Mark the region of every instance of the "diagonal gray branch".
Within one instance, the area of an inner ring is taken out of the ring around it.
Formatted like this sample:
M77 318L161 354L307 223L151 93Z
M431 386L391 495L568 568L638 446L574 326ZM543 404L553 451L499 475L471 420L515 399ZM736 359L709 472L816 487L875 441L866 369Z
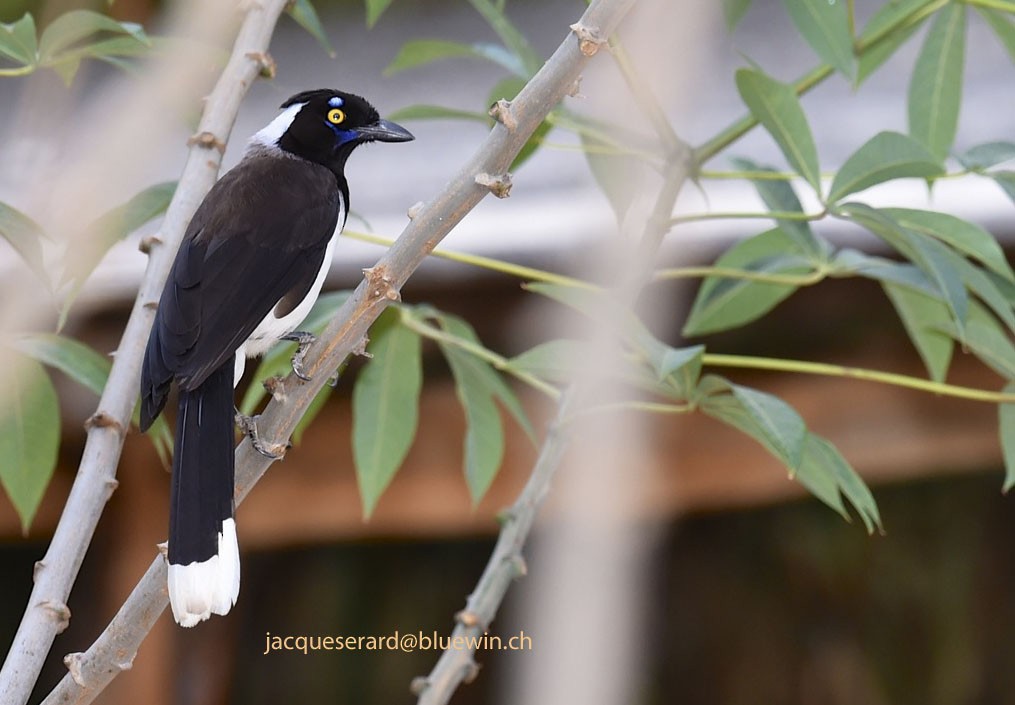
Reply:
M436 246L494 186L479 183L502 184L510 164L545 117L576 85L584 66L637 0L595 0L559 47L511 104L500 104L496 112L499 121L460 173L430 202L415 210L411 221L397 241L373 268L365 271L365 277L308 353L305 368L313 378L308 384L291 375L274 387L273 398L257 422L263 442L283 449L301 417L332 371L360 346L369 327L389 303L399 299L399 289ZM87 651L66 657L70 671L43 703L89 703L121 669L120 661L129 662L167 604L165 562L158 555L105 631ZM237 448L236 500L240 502L273 462L257 453L245 439Z
M243 95L263 69L262 63L277 20L287 0L263 0L250 3L227 65L206 104L197 139L193 143L175 195L165 217L161 233L162 246L153 247L147 269L96 412L89 421L86 444L75 480L51 543L43 559L36 564L33 590L21 623L0 674L0 702L9 705L22 705L27 701L57 634L65 628L70 617L66 602L103 509L116 486L115 472L136 399L142 355L154 315L154 308L185 229L194 211L217 177L223 146L230 132Z

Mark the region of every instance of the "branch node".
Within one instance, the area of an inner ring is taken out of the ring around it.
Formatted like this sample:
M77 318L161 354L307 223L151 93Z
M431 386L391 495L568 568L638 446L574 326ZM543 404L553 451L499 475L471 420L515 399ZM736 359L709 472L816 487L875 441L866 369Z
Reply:
M478 677L481 667L474 659L470 658L468 662L463 665L463 675L462 682L468 684L473 682Z
M34 563L33 570L33 583L37 581L40 574L47 566L44 560L39 560Z
M517 120L513 113L511 101L500 99L489 108L488 114L502 124L508 131L513 133L517 128Z
M138 248L144 254L149 255L154 247L163 243L163 240L157 235L151 235L142 238L139 243Z
M157 310L158 306L158 301L147 301L142 304L143 308L150 310Z
M191 136L187 141L187 147L198 146L207 149L216 149L220 154L224 154L226 147L225 143L219 139L212 133L205 131Z
M276 375L265 379L262 383L263 387L272 397L276 402L283 403L286 399L284 380L282 376Z
M351 351L351 354L368 358L373 358L372 354L367 351L367 346L369 342L369 338L368 335L363 335L359 341Z
M258 64L259 70L259 76L266 79L275 79L277 72L277 64L271 55L266 51L261 52L249 52L245 54L245 57L252 60Z
M63 661L71 677L77 685L83 688L88 688L82 673L82 665L84 654L80 652L74 652L68 654L64 657Z
M410 693L414 696L419 697L430 687L431 683L429 678L425 676L417 676L412 679L409 687Z
M166 560L168 556L168 541L164 541L156 544L157 552Z
M105 485L108 491L108 495L110 496L118 489L119 483L117 479L113 478L109 478L105 481Z
M481 625L481 620L479 615L472 611L467 609L464 609L454 614L454 618L456 622L466 627L475 627Z
M424 207L424 201L418 201L409 208L407 212L407 217L411 220L415 219L416 217Z
M71 616L71 612L65 603L55 600L44 600L37 605L48 612L50 619L56 623L56 633L60 634L68 627Z
M574 81L566 93L570 97L578 99L583 99L587 96L581 93L581 88L582 76L579 75Z
M486 187L495 197L503 199L509 197L513 183L511 174L507 172L501 175L492 176L484 171L475 176L475 182L480 185Z
M362 270L368 284L369 291L369 295L376 300L385 299L396 302L400 300L400 293L393 285L388 273L387 267L383 265L379 265Z
M579 49L584 56L591 57L597 53L602 45L606 44L607 40L603 35L600 28L586 25L580 22L570 25L570 29L575 33L579 40Z
M527 576L528 572L527 563L524 558L519 554L514 554L509 560L513 579L515 579Z
M118 433L123 434L124 429L120 422L107 413L102 411L98 411L86 420L84 426L85 430L89 431L94 428L114 428Z

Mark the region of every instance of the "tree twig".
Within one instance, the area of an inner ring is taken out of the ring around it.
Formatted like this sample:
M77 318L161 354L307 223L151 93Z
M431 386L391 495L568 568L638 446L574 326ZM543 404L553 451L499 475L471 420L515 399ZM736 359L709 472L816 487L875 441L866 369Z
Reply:
M568 447L573 419L584 406L589 390L598 386L601 381L593 372L578 377L561 396L555 417L549 428L530 476L515 502L507 512L493 552L476 586L467 600L465 609L456 615L456 623L450 642L456 644L477 643L479 637L488 630L513 580L526 573L526 565L521 553L539 510ZM680 190L689 172L689 149L676 137L664 168L663 180L651 212L647 216L637 251L625 263L613 291L621 308L631 305L650 276L655 255L670 227L669 218ZM446 705L459 685L472 680L478 672L474 648L447 648L429 675L415 679L411 687L418 696L418 705ZM631 86L651 105L655 105L647 86L639 85ZM610 330L601 331L607 339L612 338ZM662 129L661 139L668 141ZM638 81L633 72L630 80Z
M148 266L121 342L106 386L93 419L103 419L103 423L90 423L84 452L68 499L45 557L36 564L33 590L21 623L0 674L0 702L9 705L22 705L27 701L57 634L65 628L70 617L66 602L103 509L116 486L115 472L136 399L143 350L154 315L154 310L183 233L194 211L217 177L222 153L213 147L226 143L243 95L262 70L262 63L276 22L287 0L263 0L250 4L227 65L208 100L198 130L198 139L192 140L187 162L161 231L161 245L152 248ZM119 656L116 663L129 665L130 657Z
M300 418L334 369L359 347L369 327L389 303L399 299L399 289L434 248L490 190L475 181L478 174L504 176L514 158L549 112L572 90L583 68L599 46L591 37L608 35L637 0L595 0L583 15L579 27L598 31L582 38L571 33L511 103L501 107L501 119L458 175L431 201L416 211L403 233L376 265L364 272L365 277L309 351L304 367L313 380L304 383L292 374L275 387L272 400L258 419L259 433L264 444L283 449ZM72 670L47 697L43 705L62 703L89 703L120 670L126 654L131 659L168 602L165 590L166 570L164 559L158 555L108 627L85 653L69 655L66 660ZM247 439L236 450L236 501L240 502L273 462L253 449Z

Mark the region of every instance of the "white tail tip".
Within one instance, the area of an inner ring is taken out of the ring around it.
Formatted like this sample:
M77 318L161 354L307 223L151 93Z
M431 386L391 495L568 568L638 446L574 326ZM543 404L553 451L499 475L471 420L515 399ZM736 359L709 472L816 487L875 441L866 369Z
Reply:
M218 553L207 560L183 565L170 564L168 570L168 590L174 618L182 627L192 627L201 621L208 619L211 614L225 615L236 602L240 583L240 565L234 518L223 520L222 531L218 537Z

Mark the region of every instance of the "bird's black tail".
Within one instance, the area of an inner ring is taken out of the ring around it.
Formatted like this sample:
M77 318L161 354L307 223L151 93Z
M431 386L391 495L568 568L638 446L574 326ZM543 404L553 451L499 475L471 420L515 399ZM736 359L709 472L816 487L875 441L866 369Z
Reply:
M234 460L234 427L233 366L230 361L211 374L194 390L180 390L172 475L168 552L169 568L169 591L175 619L183 626L191 626L215 613L224 615L235 602L239 585L239 561L233 516Z

